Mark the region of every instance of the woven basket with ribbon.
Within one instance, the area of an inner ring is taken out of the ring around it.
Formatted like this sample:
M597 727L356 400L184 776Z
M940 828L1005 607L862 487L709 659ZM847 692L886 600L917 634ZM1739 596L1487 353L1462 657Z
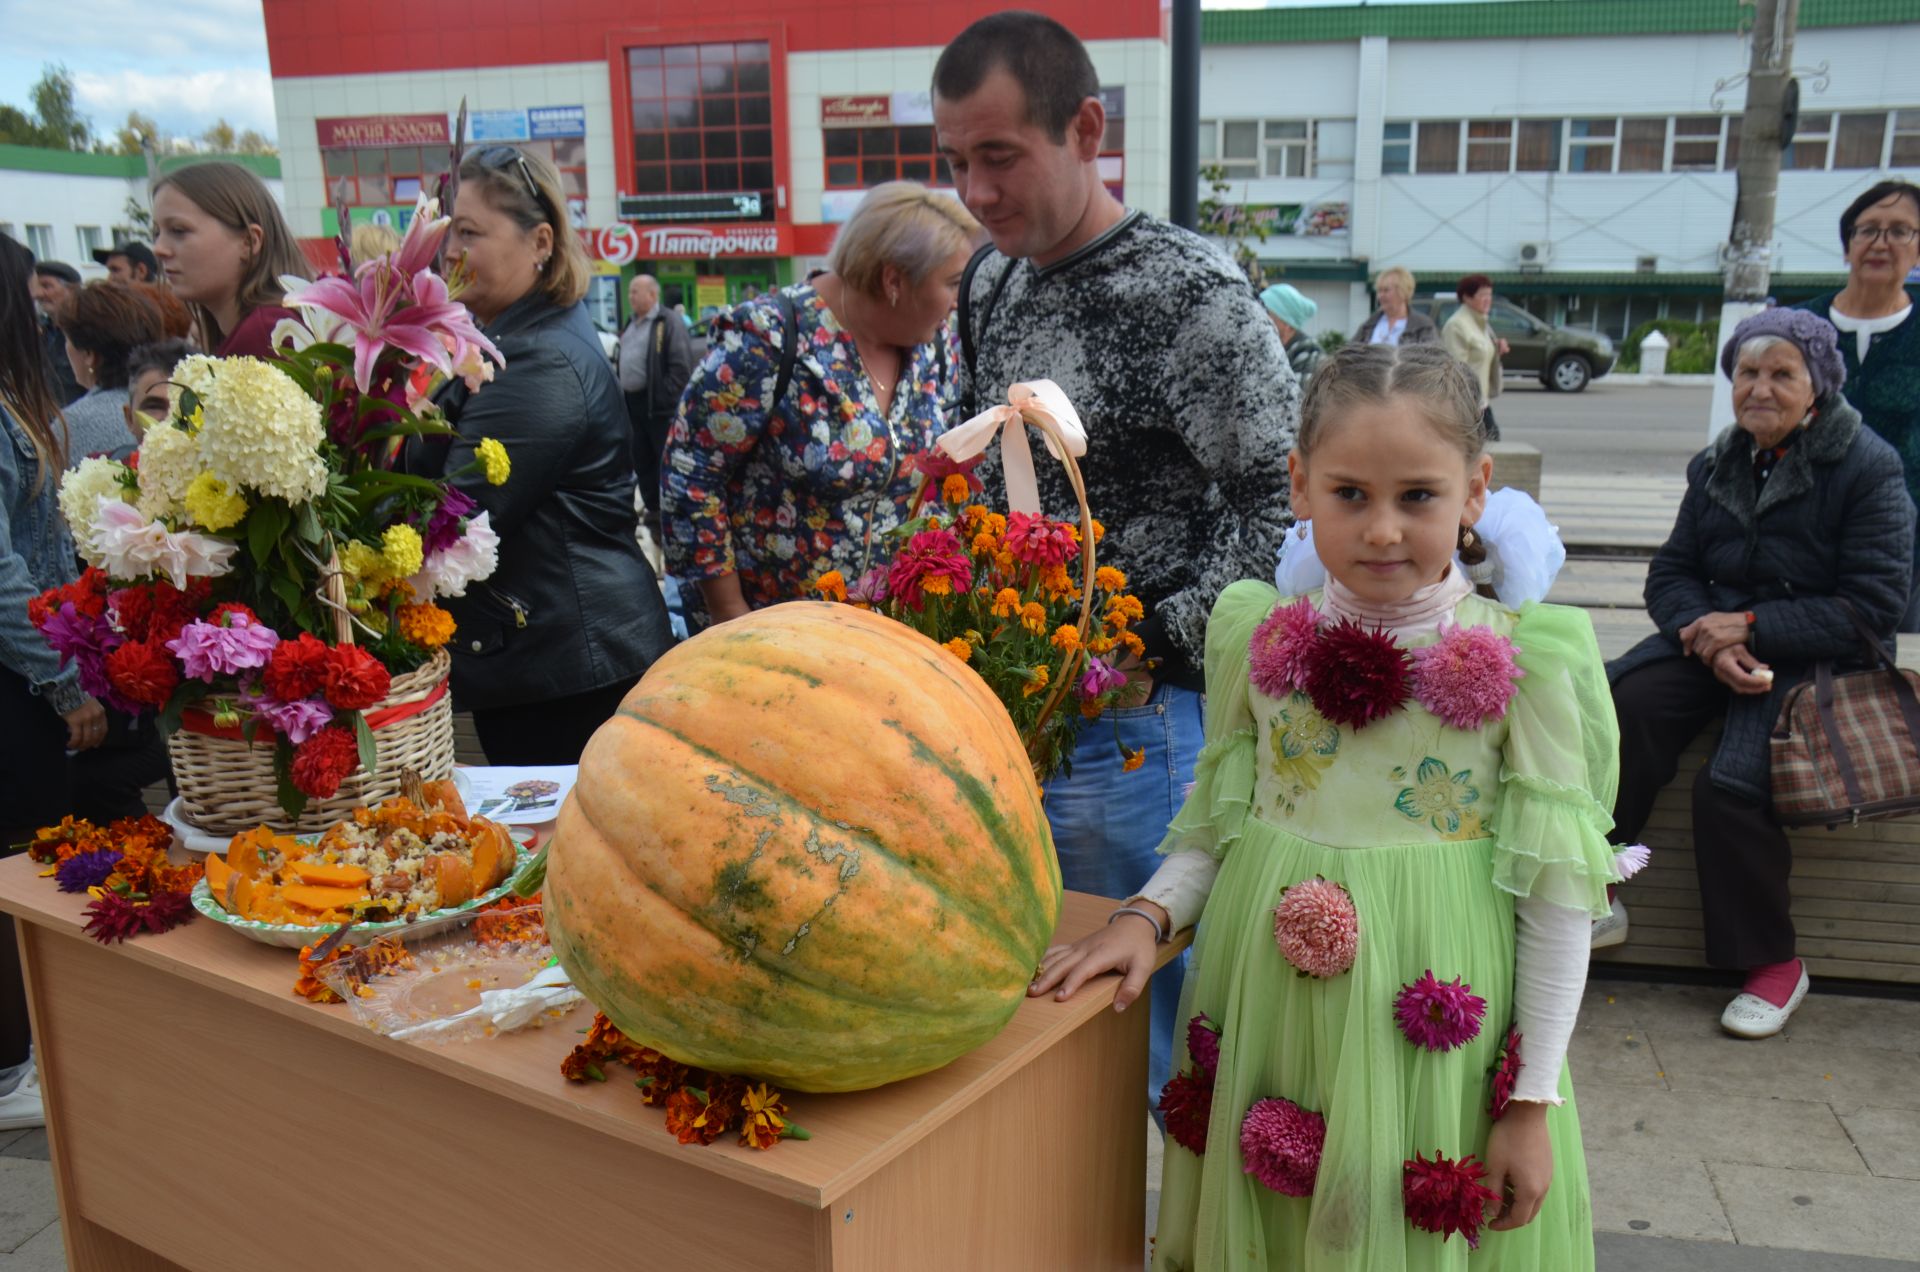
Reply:
M169 752L184 819L210 834L234 834L263 824L286 833L316 833L348 816L357 807L368 806L400 794L402 774L411 769L428 781L450 778L454 765L454 737L448 680L451 659L440 649L423 666L393 678L388 694L363 715L376 740L378 759L372 771L357 766L330 798L309 800L297 819L282 808L271 736L250 743L239 727L218 725L211 714L194 708L182 712L179 729L169 736ZM335 644L354 644L353 624L337 555L329 560L323 575L323 600L333 615Z

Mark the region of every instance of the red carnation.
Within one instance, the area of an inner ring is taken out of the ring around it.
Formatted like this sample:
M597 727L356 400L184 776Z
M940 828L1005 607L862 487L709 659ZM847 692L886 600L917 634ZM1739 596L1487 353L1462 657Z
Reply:
M308 796L323 799L332 797L346 777L353 772L358 762L357 742L352 731L342 726L331 726L320 731L294 749L290 777L293 785Z
M1499 1201L1497 1193L1478 1182L1486 1176L1483 1166L1470 1154L1455 1162L1439 1151L1431 1162L1417 1152L1415 1158L1404 1163L1403 1202L1409 1223L1420 1230L1441 1234L1444 1242L1454 1231L1463 1234L1470 1248L1477 1248L1486 1204Z
M1204 1154L1206 1150L1213 1092L1211 1080L1204 1080L1191 1071L1174 1076L1165 1086L1159 1101L1159 1107L1164 1115L1167 1134L1178 1144L1196 1154Z
M145 592L144 599L132 602L137 617L143 620L144 634L137 636L128 628L128 635L133 639L150 638L163 643L176 638L187 623L197 618L210 593L211 583L203 578L191 579L187 589L183 591L164 581L124 589L114 594L116 608L125 619L124 605L130 593Z
M377 659L358 646L340 644L327 651L324 670L324 692L327 700L336 710L365 710L386 697L391 684L390 672Z
M113 688L134 703L157 708L165 705L180 681L179 666L156 637L141 641L128 641L106 655L105 663L108 679Z
M225 621L228 615L239 615L247 621L242 626L259 626L261 622L249 606L239 602L225 602L216 606L206 621L215 626L225 627L234 625Z
M51 616L58 613L64 603L72 602L78 615L90 618L99 618L105 613L107 605L106 575L97 568L88 567L76 582L50 589L30 599L28 603L29 620L38 628Z
M1370 630L1349 619L1324 628L1307 661L1303 686L1320 714L1331 722L1356 729L1398 711L1410 696L1413 659L1385 630Z
M295 640L284 639L274 648L263 674L263 686L272 697L282 702L294 702L311 696L319 691L325 682L328 653L328 647L310 633L303 632Z

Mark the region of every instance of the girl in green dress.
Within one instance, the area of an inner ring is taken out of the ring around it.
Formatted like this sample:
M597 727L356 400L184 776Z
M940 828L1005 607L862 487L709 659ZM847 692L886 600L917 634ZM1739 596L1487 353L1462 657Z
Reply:
M1093 975L1122 972L1116 1010L1134 1001L1151 972L1155 942L1199 920L1173 1077L1161 1099L1168 1135L1154 1269L1486 1270L1588 1272L1594 1262L1587 1176L1564 1058L1586 977L1590 919L1607 912L1605 886L1621 876L1606 838L1616 782L1617 732L1596 641L1583 611L1534 603L1515 610L1475 595L1454 555L1471 562L1492 465L1483 452L1477 386L1443 351L1419 346L1348 346L1321 368L1308 392L1292 468L1294 513L1311 521L1326 588L1293 599L1258 581L1233 584L1216 603L1206 637L1207 739L1191 793L1162 846L1164 866L1095 936L1048 952L1031 991L1068 997Z

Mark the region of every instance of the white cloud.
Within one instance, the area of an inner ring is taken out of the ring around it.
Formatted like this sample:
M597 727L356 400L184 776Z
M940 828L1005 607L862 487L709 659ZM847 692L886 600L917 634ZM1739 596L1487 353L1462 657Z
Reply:
M266 44L261 0L178 0L158 8L148 0L82 0L77 9L73 0L0 0L0 30L6 30L10 55L42 61L63 61L73 68L100 65L109 52L117 54L113 63L170 69L194 65L229 65L254 61L266 66Z
M238 130L255 129L272 138L275 126L271 79L265 68L162 73L134 70L108 72L74 71L76 96L83 109L93 116L97 131L109 135L133 109L156 119L164 130L178 136L194 137L217 119L224 118Z

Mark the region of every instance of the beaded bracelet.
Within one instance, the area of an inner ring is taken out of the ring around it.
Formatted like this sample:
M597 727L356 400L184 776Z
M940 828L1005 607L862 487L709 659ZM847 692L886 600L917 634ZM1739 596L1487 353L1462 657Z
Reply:
M1107 924L1109 925L1120 916L1131 914L1142 918L1149 922L1156 934L1156 943L1164 943L1170 938L1159 921L1150 913L1140 908L1132 906L1125 906L1117 909L1110 915Z

